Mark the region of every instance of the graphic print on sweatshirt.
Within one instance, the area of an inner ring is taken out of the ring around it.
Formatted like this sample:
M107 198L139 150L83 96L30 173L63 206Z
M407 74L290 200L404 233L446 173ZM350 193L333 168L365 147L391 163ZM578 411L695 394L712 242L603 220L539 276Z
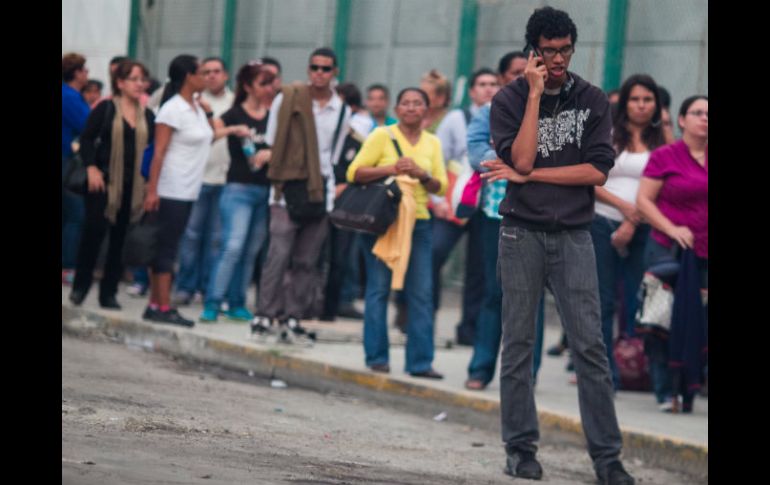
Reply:
M566 144L576 144L578 148L581 148L581 141L584 130L585 124L591 112L590 107L582 110L574 109L560 112L556 117L539 118L538 141L538 150L542 158L548 158L552 152L561 151Z

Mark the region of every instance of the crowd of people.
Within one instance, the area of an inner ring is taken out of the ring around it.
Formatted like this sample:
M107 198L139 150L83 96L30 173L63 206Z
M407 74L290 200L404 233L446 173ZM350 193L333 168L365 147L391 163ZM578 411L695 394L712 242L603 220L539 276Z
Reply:
M469 76L470 107L451 109L451 81L435 68L397 95L390 115L391 92L382 83L368 86L365 97L354 83L337 84L337 56L331 48L317 48L308 57L307 79L283 85L279 60L265 56L240 66L229 89L229 68L222 59L179 55L172 60L162 87L139 61L117 56L110 65L111 95L103 98L101 82L89 80L84 56L72 53L62 57L62 176L77 150L88 170L84 197L62 189L62 281L72 285L69 300L79 306L88 295L105 235L110 235L99 283L99 305L118 310L117 287L127 270L122 261L126 231L137 222L159 227L154 259L147 267L130 268L131 295L148 298L144 320L191 327L196 323L176 309L197 299L204 304L198 322L215 323L220 317L249 323L253 335L277 334L289 341L316 339L301 320L333 321L337 316L362 318L365 365L375 372L390 373L387 307L392 295L396 304L395 324L407 335L405 371L415 377L443 379L433 366L435 317L440 304L442 267L463 233L467 235L461 321L457 325L457 342L474 347L465 385L469 390L483 390L494 377L501 346L501 408L509 474L536 479L543 473L535 457L538 432L533 393L542 356L545 289L553 294L564 330L561 343L547 352L554 356L569 348L589 450L602 483L626 483L618 457L621 441L612 399L614 390L622 389L621 369L612 351L618 337L642 338L656 401L665 412L692 412L694 398L707 373L703 340L693 343L673 330L637 332L638 293L646 270L664 260L684 261L690 252L702 292L708 289L708 97L689 96L672 116L669 94L648 74L630 75L618 90L605 94L567 68L576 48L577 28L566 13L548 7L536 10L527 23L526 49L504 54L496 70L481 68ZM364 184L394 176L403 194L397 242L335 228L327 216L348 184ZM475 212L459 216L451 192L464 170L475 170L484 181ZM396 262L387 257L391 243L407 248ZM246 294L254 282L257 306L248 309ZM352 303L362 295L365 303L362 314ZM674 139L674 122L683 135Z

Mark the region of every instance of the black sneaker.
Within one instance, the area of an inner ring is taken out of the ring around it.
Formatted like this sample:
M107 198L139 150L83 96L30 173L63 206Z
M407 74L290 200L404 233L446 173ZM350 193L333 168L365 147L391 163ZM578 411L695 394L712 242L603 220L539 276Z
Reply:
M154 309L153 309L148 305L145 310L142 316L142 319L152 321L156 316L159 311L160 310Z
M511 476L521 478L535 480L541 480L543 472L541 465L536 459L534 452L519 451L507 452L505 473Z
M316 336L315 332L306 330L305 328L301 326L299 320L293 317L290 317L280 321L280 334L281 340L287 343L292 343L297 342L311 345L315 343L316 340Z
M80 306L83 302L86 296L86 294L84 291L73 289L69 295L69 299L72 304L76 306Z
M188 327L193 327L196 323L192 320L187 319L181 316L175 308L173 308L166 311L158 311L150 320L154 322L161 323L165 323L183 326Z
M273 327L272 323L272 319L264 316L255 316L250 323L250 329L251 335L255 335L262 336L272 333Z
M634 485L635 481L633 477L626 472L620 461L616 461L611 463L601 471L597 473L597 476L599 485Z

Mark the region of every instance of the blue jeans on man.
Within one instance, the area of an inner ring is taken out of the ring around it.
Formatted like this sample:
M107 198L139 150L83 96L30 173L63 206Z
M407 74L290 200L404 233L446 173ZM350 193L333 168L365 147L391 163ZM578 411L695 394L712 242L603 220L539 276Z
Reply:
M409 373L425 372L431 370L434 356L433 328L434 322L432 300L433 295L432 264L432 220L417 220L413 231L411 252L403 290L407 305L407 337L405 371ZM386 313L391 284L391 270L371 252L377 236L364 234L362 238L365 249L366 273L367 279L365 293L364 328L364 347L367 366L389 364L389 346Z
M613 401L613 391L606 351L602 335L595 255L589 230L566 230L555 232L532 231L519 227L502 226L500 230L499 247L499 265L503 294L502 320L501 399L502 436L507 449L535 453L539 434L531 373L535 335L535 313L544 288L548 287L554 296L570 346L576 371L581 422L595 468L600 470L619 458L622 442Z
M482 225L481 229L484 272L488 276L485 280L483 301L478 319L474 343L473 355L468 367L469 379L478 380L486 384L492 381L494 376L497 358L499 353L502 331L501 319L502 307L502 292L499 273L497 269L498 257L498 243L500 224L500 220L491 218L482 214ZM544 327L544 299L541 297L537 314L533 369L532 373L535 380L541 363Z
M194 205L179 248L179 270L176 280L176 292L185 294L190 297L196 292L204 293L208 286L211 272L216 259L221 237L221 226L219 204L224 185L203 184L197 200Z
M219 305L227 294L229 309L233 309L246 307L246 293L250 284L257 256L267 237L268 230L267 226L269 186L237 183L227 183L223 189L219 203L222 234L222 247L213 267L206 292L206 305Z
M651 226L641 223L637 228L632 239L626 247L628 255L623 258L611 244L611 235L622 223L595 214L591 229L597 265L602 326L602 331L615 389L620 389L620 375L613 354L613 326L616 309L616 292L618 279L622 279L626 314L621 316L623 332L633 337L633 323L638 305L636 298L644 272L644 253Z

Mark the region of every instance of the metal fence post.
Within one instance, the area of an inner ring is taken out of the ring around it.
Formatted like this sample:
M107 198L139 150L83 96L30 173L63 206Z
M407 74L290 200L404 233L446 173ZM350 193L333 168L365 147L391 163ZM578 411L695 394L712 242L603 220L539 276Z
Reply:
M615 89L620 86L622 73L626 31L628 4L628 0L609 0L604 70L603 89L607 91Z

